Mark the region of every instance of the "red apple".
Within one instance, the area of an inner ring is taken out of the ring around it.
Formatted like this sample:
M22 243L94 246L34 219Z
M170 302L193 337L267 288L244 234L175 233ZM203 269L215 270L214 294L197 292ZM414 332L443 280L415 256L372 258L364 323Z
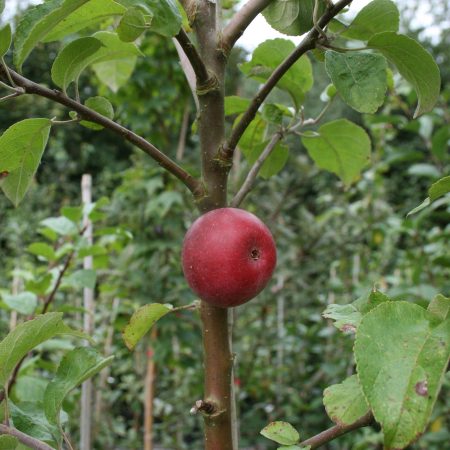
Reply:
M203 300L211 304L221 307L232 307L243 304L256 296L266 285L270 279L276 263L276 248L272 235L264 223L251 213L235 208L222 208L208 212L196 220L186 234L183 245L182 256L182 263L184 274L191 289Z

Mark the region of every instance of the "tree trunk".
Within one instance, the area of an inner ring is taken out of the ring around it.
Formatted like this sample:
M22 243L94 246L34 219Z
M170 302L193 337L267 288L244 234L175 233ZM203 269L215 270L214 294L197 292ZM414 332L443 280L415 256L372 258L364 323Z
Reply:
M202 213L218 208L226 206L227 181L229 169L218 160L219 151L224 142L224 82L225 58L219 50L216 10L216 2L202 0L198 2L194 26L202 58L210 75L210 79L205 86L197 86L200 108L198 120L202 159L202 177L208 194L198 203ZM229 342L228 311L202 302L201 309L201 318L203 325L204 363L204 406L202 410L205 426L205 450L233 450L231 411L232 393L231 389L232 377L232 356Z

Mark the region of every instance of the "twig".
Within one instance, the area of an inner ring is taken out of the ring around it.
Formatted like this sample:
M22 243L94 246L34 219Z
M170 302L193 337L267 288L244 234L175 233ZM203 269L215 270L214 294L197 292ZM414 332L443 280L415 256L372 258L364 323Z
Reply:
M276 146L279 141L283 138L283 134L280 132L276 132L273 136L271 140L260 155L252 167L240 189L231 202L231 207L238 207L241 203L245 197L251 190L255 182L257 176L263 164L272 152Z
M313 15L313 23L314 27L322 37L326 40L327 40L327 36L323 29L319 26L318 21L319 5L319 1L321 0L315 0L314 4Z
M33 449L38 450L55 450L45 443L30 436L29 436L14 428L12 428L2 424L0 424L0 435L8 435L16 437L20 442Z
M6 73L6 76L11 86L11 87L15 88L16 86L14 82L8 69L8 67L3 57L1 58L0 59L1 67L3 68Z
M137 134L102 115L70 98L63 93L57 90L52 90L38 84L20 75L11 69L0 66L0 74L6 77L10 76L17 86L22 87L27 94L35 94L49 99L55 102L63 105L77 112L81 118L97 123L119 135L142 150L155 160L158 164L176 177L185 184L188 189L198 198L204 196L204 188L202 183L190 174L152 144Z
M330 428L300 443L301 446L306 446L310 445L311 449L315 449L347 433L355 430L361 428L365 427L373 423L374 419L372 413L370 412L352 424L348 425L337 425Z
M347 48L334 46L330 44L326 43L327 44L321 44L318 46L324 49L329 49L334 50L338 52L342 52L361 51L370 50L370 48L368 47L355 47L353 48L349 47Z
M43 308L41 314L45 314L46 313L56 294L62 281L62 279L69 266L72 259L76 251L72 251L68 256L64 264L64 265L59 272L58 277L54 286L52 290L49 294L44 302Z
M8 100L9 99L17 97L21 95L23 95L23 93L17 92L17 91L13 93L0 98L0 102L3 102Z
M315 47L320 37L319 31L313 27L301 42L294 50L274 71L266 82L260 89L252 101L249 107L243 115L237 125L234 127L230 137L223 147L219 155L219 159L231 162L234 150L243 134L254 118L260 106L283 76L297 60L307 52ZM323 29L331 20L335 16L353 0L341 0L326 10L317 23Z
M179 33L174 37L180 45L188 59L193 69L196 76L198 85L207 84L210 76L204 63L195 46L191 41L185 31L182 28Z
M248 0L246 4L238 11L234 15L223 31L221 41L223 50L227 53L229 53L237 41L242 35L246 29L259 13L263 11L273 0Z

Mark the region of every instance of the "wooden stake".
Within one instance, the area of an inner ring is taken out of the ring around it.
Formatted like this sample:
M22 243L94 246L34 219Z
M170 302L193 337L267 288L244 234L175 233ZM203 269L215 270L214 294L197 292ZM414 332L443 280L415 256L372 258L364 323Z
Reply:
M92 381L89 379L82 384L81 404L80 425L80 450L89 450L92 448L91 443L92 416ZM83 329L86 334L92 335L94 323L94 289L84 288L84 311ZM82 203L84 207L92 202L92 179L91 175L86 174L82 176L81 184L82 196ZM91 246L93 241L92 234L92 225L86 213L84 213L83 222L85 229L85 237ZM88 270L93 268L93 256L86 256L83 261L83 268Z

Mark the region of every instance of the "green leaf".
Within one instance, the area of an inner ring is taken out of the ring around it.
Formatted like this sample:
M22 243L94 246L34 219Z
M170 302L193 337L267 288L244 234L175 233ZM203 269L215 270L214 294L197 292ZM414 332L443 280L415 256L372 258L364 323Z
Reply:
M45 219L40 222L41 225L50 229L62 236L78 234L79 231L75 223L65 217L61 216L59 217L52 217Z
M442 320L445 320L450 317L450 298L446 297L441 294L437 294L429 304L427 310Z
M31 280L27 280L25 284L25 288L30 291L38 295L44 295L48 293L50 288L51 284L53 278L51 273L47 273L41 277Z
M34 319L20 324L5 337L0 343L0 361L2 361L0 368L0 387L5 385L18 362L30 351L35 347L45 341L59 334L68 334L85 337L82 333L76 331L65 325L62 321L62 313L55 312L39 315Z
M17 123L8 128L0 138L0 172L7 173L7 175L0 184L6 196L17 206L25 195L31 184L33 178L37 170L47 143L52 122L48 119L37 119L27 119Z
M41 379L35 376L23 375L18 377L16 382L13 387L13 398L17 399L18 402L26 401L33 402L42 402L44 397L44 393L46 388L48 384L48 380Z
M53 261L55 258L55 252L53 248L54 247L52 247L46 243L41 242L37 242L32 244L27 248L28 252L33 254L37 256L40 256L44 258L49 261Z
M225 99L225 115L228 116L238 114L245 112L251 103L250 99L245 98L237 96L226 96Z
M49 0L37 6L30 8L23 14L15 32L14 47L14 64L20 72L23 64L23 63L37 44L49 34L59 23L84 4L91 0Z
M77 82L79 77L83 71L90 63L92 57L102 46L101 41L93 37L82 37L66 45L59 53L54 61L51 71L51 76L54 83L65 91L71 82Z
M75 288L85 288L94 289L95 287L97 275L95 270L89 269L81 269L74 272L70 275L64 280L64 286L69 286Z
M323 400L326 411L331 420L337 424L343 426L352 424L370 411L369 407L364 397L357 375L353 375L341 383L330 386L324 390Z
M340 119L326 124L320 127L318 137L302 137L302 142L311 157L319 167L334 173L339 176L344 183L348 186L358 179L362 170L370 162L370 155L371 145L369 137L364 129L345 119Z
M260 434L268 439L269 439L283 445L294 445L299 442L300 436L296 429L290 424L286 422L281 421L277 421L271 423L265 427L261 430Z
M445 125L437 130L432 137L432 152L440 161L444 160L448 152L449 147L450 133L450 125Z
M278 143L264 162L258 175L265 179L267 179L275 175L281 171L285 165L289 157L289 150L288 146ZM254 164L269 142L270 141L265 141L265 142L252 146L251 151L243 150L244 154L250 165Z
M138 309L132 316L129 322L124 329L122 333L125 344L130 350L134 349L138 342L151 328L158 320L167 314L172 310L172 305L153 303L144 306Z
M78 386L84 381L92 377L113 361L114 355L104 359L96 350L86 347L79 347L71 351L64 356L53 379L48 385L44 395L44 412L50 424L59 424L59 417L62 404L68 393Z
M149 28L149 24L147 24L146 18L141 8L137 7L129 8L123 16L116 30L117 33L120 39L125 42L132 42L134 41L145 32L145 30ZM154 16L150 16L151 18Z
M33 403L29 402L22 402L18 405L17 405L10 401L9 403L9 407L11 415L15 428L32 437L41 441L48 443L56 448L60 448L60 443L62 439L61 433L57 426L49 424L44 414L43 408L43 404L40 402Z
M315 0L273 0L263 11L263 15L271 27L280 32L287 35L300 35L310 30L313 26L313 12ZM325 2L321 0L319 4L319 15L321 15L325 9Z
M251 61L241 64L240 68L243 73L259 81L264 82L270 77L276 67L295 49L295 45L289 40L276 38L278 39L267 40L258 46L253 52ZM313 78L312 67L310 62L305 54L298 61L294 63L277 84L276 86L290 94L297 110L303 101L305 93L311 89L313 84Z
M85 106L106 117L113 120L114 114L114 110L112 105L106 98L99 96L95 96L97 97L93 97L86 99ZM80 124L88 128L95 130L100 130L104 128L104 127L96 123L88 121L81 121Z
M373 0L363 8L361 10L346 30L342 35L349 38L366 41L376 34L389 31L394 32L398 31L399 25L399 12L394 2L387 0Z
M116 93L120 87L126 85L135 68L137 58L135 57L121 59L103 62L95 64L92 67L96 75L102 83L109 87L112 91Z
M37 297L34 293L30 292L23 292L15 295L3 294L2 297L4 303L10 308L20 313L25 315L29 315L33 313L37 306Z
M4 56L8 51L11 45L12 37L11 28L10 24L6 24L5 26L0 29L0 58L4 57Z
M336 304L330 304L322 314L323 317L334 321L334 326L345 333L354 333L359 325L363 316L380 304L391 300L387 296L378 291L370 290L368 293L362 296L352 303L344 305Z
M76 223L80 221L82 221L81 220L83 216L83 210L81 206L75 207L67 206L65 206L61 208L61 215L65 217L71 221Z
M442 178L436 182L432 184L428 191L429 196L418 206L412 210L408 212L407 217L417 213L428 207L434 201L450 192L450 176Z
M414 116L415 117L432 110L439 96L440 86L441 81L438 67L430 53L426 50L417 42L409 37L391 32L384 32L373 36L368 42L368 46L379 51L389 60L395 65L402 76L413 85L418 97L418 104Z
M44 42L48 42L60 40L66 36L77 32L86 28L91 27L104 21L111 17L120 16L126 12L126 8L113 0L90 0L78 8L55 26L49 32L42 41Z
M376 420L383 428L385 450L405 448L424 431L433 409L450 358L450 319L440 323L436 316L416 304L401 301L383 303L364 316L357 331L354 349L358 375L362 389Z
M56 58L52 67L52 78L54 82L65 90L70 83L77 80L80 75L89 65L109 61L118 61L137 56L141 54L138 48L132 43L123 43L115 33L104 31L96 32L92 37L81 38L68 44L67 46L63 48Z
M16 437L7 435L1 435L0 438L0 450L15 450L18 445L19 445L19 441Z
M450 176L447 176L442 178L436 182L432 184L428 191L430 200L432 202L450 192Z
M384 102L387 85L387 79L386 72L387 64L385 58L380 55L359 52L355 53L340 53L333 51L327 51L325 54L325 67L327 72L342 98L349 106L358 111L364 113L375 113Z
M5 0L0 0L0 13L2 13L5 7Z
M182 16L178 8L177 2L174 0L142 0L141 4L145 5L153 16L150 29L151 30L163 36L169 37L173 37L180 31L182 22ZM132 5L134 2L131 2Z

